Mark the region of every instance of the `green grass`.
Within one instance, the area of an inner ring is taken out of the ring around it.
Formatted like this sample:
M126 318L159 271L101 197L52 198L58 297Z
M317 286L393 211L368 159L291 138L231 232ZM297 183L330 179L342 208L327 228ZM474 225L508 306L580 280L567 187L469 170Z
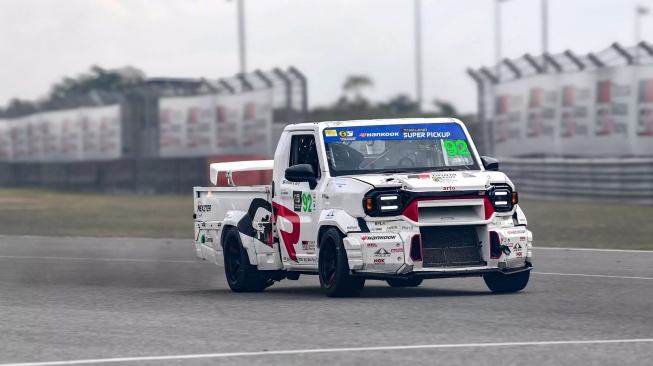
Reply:
M184 238L193 238L192 216L193 212L193 200L190 193L186 196L101 195L97 194L76 194L37 190L0 189L0 234L9 235L127 237ZM641 249L653 250L653 206L641 206L604 203L586 203L522 200L521 205L529 221L529 228L533 233L535 246Z
M565 201L545 201L521 200L520 205L525 213L528 220L528 227L533 233L535 246L565 247L602 248L625 249L640 249L653 250L653 205L633 205L610 203L573 202Z
M187 196L106 195L94 194L77 194L35 190L15 190L1 189L0 194L0 234L9 235L74 236L121 237L193 238L193 207L192 192Z

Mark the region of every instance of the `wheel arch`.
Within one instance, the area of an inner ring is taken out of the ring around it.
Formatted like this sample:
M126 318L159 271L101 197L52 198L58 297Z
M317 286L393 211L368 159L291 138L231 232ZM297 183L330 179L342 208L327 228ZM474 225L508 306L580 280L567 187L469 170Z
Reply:
M316 244L318 249L319 249L321 244L322 238L324 234L328 229L333 228L338 232L341 238L345 237L345 233L337 226L333 225L326 224L322 225L321 225L318 231L317 239L317 243Z

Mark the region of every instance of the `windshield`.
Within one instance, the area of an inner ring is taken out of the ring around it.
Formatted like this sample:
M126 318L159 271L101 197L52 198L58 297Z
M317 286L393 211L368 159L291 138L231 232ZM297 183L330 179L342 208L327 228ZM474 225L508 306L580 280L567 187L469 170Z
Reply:
M420 172L443 170L478 170L478 165L470 149L470 144L461 126L455 123L436 123L432 124L382 125L328 128L323 131L329 166L332 176L346 175L350 174Z

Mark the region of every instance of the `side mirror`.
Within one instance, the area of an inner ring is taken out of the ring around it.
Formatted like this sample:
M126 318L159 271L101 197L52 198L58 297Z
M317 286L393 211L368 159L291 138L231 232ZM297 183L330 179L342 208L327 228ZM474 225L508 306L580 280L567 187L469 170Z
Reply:
M292 182L308 182L311 189L315 188L317 184L315 173L312 166L309 164L298 164L290 167L285 170L285 179Z
M499 169L499 163L497 159L491 157L481 156L481 160L486 171L487 170L494 171L498 171Z

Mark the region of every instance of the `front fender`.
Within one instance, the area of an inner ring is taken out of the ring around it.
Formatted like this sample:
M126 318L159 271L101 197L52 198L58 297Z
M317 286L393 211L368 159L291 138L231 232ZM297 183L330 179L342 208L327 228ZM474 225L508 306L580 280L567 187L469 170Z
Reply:
M358 219L352 216L344 210L340 209L326 209L321 212L319 222L318 224L319 228L326 226L330 226L337 227L342 233L346 235L350 232L358 232L362 231L359 225Z

